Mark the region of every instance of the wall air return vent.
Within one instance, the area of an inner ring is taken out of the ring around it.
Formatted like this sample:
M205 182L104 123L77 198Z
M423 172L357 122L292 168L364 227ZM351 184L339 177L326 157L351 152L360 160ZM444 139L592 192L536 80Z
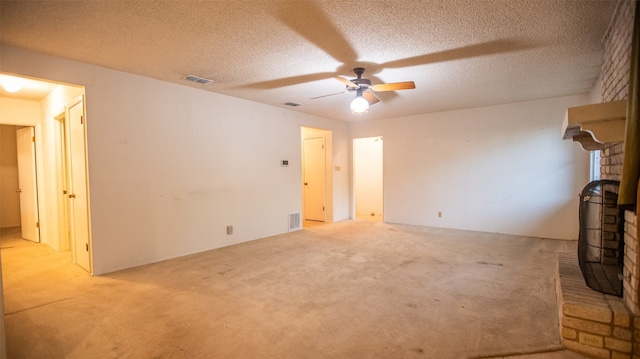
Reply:
M182 78L184 80L192 82L197 83L204 85L214 82L212 79L209 79L193 75L188 75Z
M290 213L289 216L289 231L299 230L302 228L301 223L301 215L300 211L295 213Z

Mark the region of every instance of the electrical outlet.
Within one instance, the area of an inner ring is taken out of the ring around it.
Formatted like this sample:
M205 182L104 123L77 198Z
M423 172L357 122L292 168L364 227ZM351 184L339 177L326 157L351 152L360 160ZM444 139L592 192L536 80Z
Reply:
M228 235L233 234L233 227L234 226L230 225L226 227L226 231Z

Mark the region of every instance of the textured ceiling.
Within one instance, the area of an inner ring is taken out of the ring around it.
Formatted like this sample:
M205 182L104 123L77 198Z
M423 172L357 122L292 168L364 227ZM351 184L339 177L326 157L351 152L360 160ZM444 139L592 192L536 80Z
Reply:
M592 88L598 75L602 59L602 40L614 11L617 1L555 0L418 1L414 0L262 1L258 0L176 1L8 1L0 0L0 43L259 102L344 121L370 120L584 93ZM349 107L353 92L310 100L314 97L345 91L345 86L331 77L340 76L353 77L353 67L366 67L365 77L376 83L415 81L416 90L378 93L379 102L364 116L350 115ZM206 85L192 84L180 79L189 74L210 78L216 82ZM286 102L299 103L295 108L284 106Z

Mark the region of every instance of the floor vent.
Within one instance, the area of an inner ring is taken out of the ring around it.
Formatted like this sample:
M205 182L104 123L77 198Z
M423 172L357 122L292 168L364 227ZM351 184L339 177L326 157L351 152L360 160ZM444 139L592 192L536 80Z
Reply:
M294 213L290 213L289 216L289 231L292 231L301 229L301 214L298 212Z

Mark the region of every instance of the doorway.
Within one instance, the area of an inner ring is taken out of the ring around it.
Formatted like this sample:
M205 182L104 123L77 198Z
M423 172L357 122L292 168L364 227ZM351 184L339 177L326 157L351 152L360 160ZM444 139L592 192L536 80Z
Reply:
M90 227L89 199L86 148L86 124L84 88L79 86L57 84L35 79L23 79L23 89L18 92L3 95L3 108L6 109L0 119L1 124L15 129L32 132L22 137L32 139L31 147L35 147L35 165L31 165L38 183L34 185L39 216L35 222L40 242L59 252L66 252L74 263L91 274ZM21 196L25 191L24 187L2 182L2 192L21 190ZM6 228L5 222L6 212L2 211L1 221ZM15 205L14 212L23 212ZM19 220L15 222L12 226L20 226ZM21 167L20 174L26 173ZM28 235L22 235L29 240Z
M353 182L355 205L355 218L372 220L383 221L383 137L380 136L365 138L355 138L353 144L353 159L354 175Z
M304 228L324 223L331 222L333 217L333 211L332 186L333 182L332 169L333 165L332 154L332 135L331 131L320 129L301 127L302 174L302 205L303 211L302 215Z

